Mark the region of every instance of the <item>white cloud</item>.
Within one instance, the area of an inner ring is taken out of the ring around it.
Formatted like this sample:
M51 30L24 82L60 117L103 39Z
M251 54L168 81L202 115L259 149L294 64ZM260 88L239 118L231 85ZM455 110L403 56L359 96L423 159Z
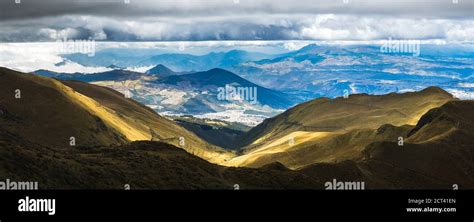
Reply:
M474 98L474 92L467 91L456 89L447 89L447 91L455 97L464 100L473 100Z
M332 40L369 40L386 39L390 37L398 39L444 39L448 41L467 41L474 42L474 21L470 20L454 20L432 19L421 19L423 20L414 19L383 17L359 17L343 15L319 15L314 18L312 22L303 22L302 28L300 32L303 38L311 39Z
M63 58L59 56L59 52L57 43L0 43L0 66L9 68L24 72L31 72L40 69L45 69L57 72L72 73L76 72L89 73L103 72L110 70L104 67L86 67L73 62L65 62L63 65L57 66L55 64L63 62Z
M149 70L153 68L155 66L138 66L134 67L127 67L126 70L136 72L144 73Z
M261 14L250 13L239 15L231 14L223 16L196 16L192 18L186 17L146 16L125 17L118 19L114 17L102 17L91 15L72 15L42 18L31 20L12 21L0 22L0 41L52 41L64 37L82 39L92 38L97 40L120 41L171 41L236 40L324 40L333 41L340 40L363 41L385 39L389 37L409 39L443 39L449 41L467 41L474 42L474 20L470 19L446 18L421 18L406 16L378 15L330 14L305 14L301 13L289 14Z
M465 88L474 88L474 83L459 83L458 86Z

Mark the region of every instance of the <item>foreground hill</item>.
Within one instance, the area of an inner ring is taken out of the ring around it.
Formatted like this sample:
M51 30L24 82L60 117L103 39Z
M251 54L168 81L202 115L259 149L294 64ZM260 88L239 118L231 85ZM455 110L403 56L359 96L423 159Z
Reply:
M319 189L322 183L314 180L300 173L288 170L233 168L228 168L212 164L202 159L190 154L179 148L165 143L157 142L134 142L119 146L71 148L66 150L54 151L46 147L28 143L18 144L14 138L8 139L8 135L0 134L0 178L8 178L14 181L39 181L39 189L124 189L125 184L129 184L132 189L234 189L234 184L238 184L243 189Z
M277 160L290 168L297 168L320 162L330 162L360 158L362 149L370 143L376 141L396 141L400 137L406 137L411 128L417 123L421 116L431 109L438 107L449 101L453 100L453 96L439 88L431 87L419 92L413 92L401 94L391 94L376 96L361 94L351 95L347 98L340 97L333 99L323 98L317 99L298 105L275 117L265 121L244 135L241 145L246 147L243 155L231 160L227 164L235 166L261 166Z
M30 141L43 145L62 148L69 146L70 138L74 136L77 146L93 146L116 145L138 140L155 140L174 144L209 161L220 162L226 154L218 148L209 144L184 128L167 119L160 116L150 109L132 100L125 98L122 94L107 88L74 81L60 81L44 77L21 73L2 68L0 74L2 81L1 93L8 96L2 97L0 105L3 115L1 127L5 130L14 134L24 140ZM17 100L14 96L16 88L21 90L21 98Z
M9 132L16 135L20 140L24 140L42 144L49 146L68 146L70 141L70 137L75 137L78 144L86 146L119 144L128 141L127 136L98 116L100 112L102 117L109 117L113 116L110 110L105 109L91 99L78 94L75 95L72 89L63 85L59 82L48 78L25 74L2 68L0 68L0 75L1 83L0 92L2 96L0 103L1 116L0 121L0 126L3 132ZM140 137L140 135L127 135L130 137ZM14 98L17 93L18 98Z
M371 169L371 175L375 178L383 178L386 184L395 184L399 187L405 187L409 184L417 183L408 175L417 174L420 178L427 178L426 180L431 181L438 180L438 183L453 184L457 184L462 188L474 188L474 146L473 142L474 136L472 129L474 125L474 101L452 101L438 108L432 109L422 117L414 129L408 134L408 138L404 144L400 146L395 142L376 142L368 145L364 152L364 160L360 164L366 169Z
M123 189L126 183L133 189L233 189L236 183L242 189L325 189L325 183L335 180L345 182L365 182L365 189L452 189L454 183L462 189L474 189L474 147L473 143L474 101L454 101L450 95L437 88L429 88L420 92L379 96L356 95L344 100L316 100L298 106L286 112L287 120L292 120L295 124L283 121L280 116L255 129L268 129L267 133L241 156L233 158L233 154L210 145L177 124L158 115L151 110L110 89L75 81L62 81L21 73L6 69L0 69L1 87L0 110L0 180L7 179L15 181L38 181L40 189ZM238 168L214 164L237 163L241 161ZM77 146L70 146L70 136L76 137ZM318 108L333 113L317 115ZM329 130L321 131L322 126L334 126ZM300 118L302 114L313 115L313 118ZM405 138L402 145L398 140L399 136ZM185 143L181 145L179 137L185 138ZM291 137L294 143L286 145ZM277 119L283 126L272 122ZM260 135L258 130L251 135ZM259 168L247 168L242 166L250 166Z
M7 178L20 181L38 181L40 189L124 189L125 184L129 184L132 189L233 189L236 184L242 189L326 189L325 184L334 180L344 182L365 182L365 189L452 189L454 183L462 189L474 189L474 147L471 142L474 137L472 132L474 101L453 101L424 115L418 129L414 128L412 136L423 131L431 131L441 125L451 128L451 132L432 140L430 135L420 135L421 143L406 142L403 146L398 146L397 142L375 142L368 145L360 160L351 160L334 163L320 163L307 166L297 170L291 170L278 163L269 164L257 169L251 168L235 168L216 165L190 154L179 148L165 143L148 141L134 142L128 144L97 147L73 147L68 149L54 150L37 144L24 141L5 131L0 131L0 178Z

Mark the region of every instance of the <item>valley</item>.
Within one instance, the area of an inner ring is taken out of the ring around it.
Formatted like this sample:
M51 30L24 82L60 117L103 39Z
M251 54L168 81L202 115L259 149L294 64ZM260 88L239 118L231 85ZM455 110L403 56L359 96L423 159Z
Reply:
M468 188L474 188L474 148L472 144L474 120L474 101L460 100L441 88L429 87L416 92L392 93L381 95L353 94L346 97L318 98L295 105L253 127L223 121L182 116L173 118L163 117L152 109L113 89L76 80L46 77L0 68L1 89L0 111L0 177L18 180L38 180L40 189L122 189L125 183L136 189L232 189L236 183L243 189L324 189L327 181L365 181L365 189L451 189L453 184ZM168 84L178 84L183 78L194 87L207 87L224 78L241 79L218 69L196 74L172 75L159 80ZM285 102L283 94L262 88L263 94L268 93L269 105ZM195 82L193 75L207 75L208 83ZM21 98L15 98L14 92L21 89ZM75 138L76 145L69 144L71 136ZM276 96L283 96L275 103Z

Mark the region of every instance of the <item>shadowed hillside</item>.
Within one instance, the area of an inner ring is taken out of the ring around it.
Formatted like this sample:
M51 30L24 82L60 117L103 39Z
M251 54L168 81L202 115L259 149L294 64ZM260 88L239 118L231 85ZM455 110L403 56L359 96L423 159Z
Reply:
M397 143L389 142L381 142L370 144L364 151L365 158L364 162L369 168L378 169L371 173L376 177L381 177L385 174L390 174L393 168L407 172L415 172L421 175L447 183L457 184L461 187L474 187L474 146L473 142L474 134L472 130L474 125L474 101L452 101L440 107L431 110L421 118L416 127L410 132L406 143L402 146L398 146ZM401 173L400 177L389 178L391 183L400 183L400 186L404 186Z
M244 133L251 128L243 124L227 122L218 120L210 119L201 119L195 118L191 116L182 116L180 117L173 117L176 123L190 131L194 133L208 142L227 149L238 150L241 148L237 145L240 138Z
M238 184L241 189L314 189L323 188L322 183L300 173L288 170L233 168L228 168L212 164L171 145L158 142L135 142L120 146L87 148L89 147L73 148L58 152L45 147L29 144L18 144L2 135L0 139L0 178L7 178L18 181L39 181L39 189L124 189L125 184L129 184L132 189L234 189L234 184Z

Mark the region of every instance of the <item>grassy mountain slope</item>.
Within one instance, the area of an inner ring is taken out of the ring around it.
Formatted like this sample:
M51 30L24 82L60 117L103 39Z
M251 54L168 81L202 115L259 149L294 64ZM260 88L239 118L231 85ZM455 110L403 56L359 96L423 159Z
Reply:
M39 189L124 189L125 184L129 184L132 189L234 189L234 184L238 184L241 189L320 189L322 183L295 171L275 169L228 168L210 163L179 148L165 143L148 141L142 141L116 146L85 148L74 148L58 151L54 151L36 144L20 144L14 140L7 140L6 135L0 134L0 178L8 178L14 181L39 181Z
M334 179L341 181L363 181L372 189L452 189L454 183L461 189L472 189L474 185L474 146L472 142L474 135L471 129L474 123L474 101L451 101L440 107L431 110L422 116L416 127L409 132L405 142L402 147L395 141L380 141L371 143L362 150L363 157L361 159L344 161L336 163L320 163L307 166L297 171L311 177L316 177L320 180L327 181ZM437 131L438 136L433 136L433 131Z
M148 108L134 101L125 98L122 94L107 88L74 81L66 81L60 82L53 79L1 69L2 79L6 80L3 85L4 95L12 95L2 101L1 106L5 108L5 113L9 113L13 116L9 120L8 132L13 132L25 138L43 145L63 147L69 144L69 138L74 135L78 146L122 144L129 141L144 140L157 140L177 145L186 150L209 161L216 162L222 161L226 156L231 155L214 146L210 145L182 127L167 119L160 116ZM20 100L16 100L13 96L16 88L24 89ZM32 127L28 122L14 121L23 118L35 118L28 121L34 124L39 124Z
M145 135L144 140L153 140L166 142L183 148L189 152L201 157L210 161L219 163L222 159L231 154L227 154L217 147L209 144L184 128L178 125L171 120L160 116L150 108L140 104L132 99L125 99L123 95L111 89L105 87L93 85L76 81L63 81L64 84L76 90L81 93L94 99L103 105L111 109L119 116L126 119L128 123L132 126L133 130L138 131ZM184 144L180 144L180 137L184 137Z
M212 164L169 144L158 142L145 141L113 146L72 148L63 150L56 150L26 141L20 140L7 132L1 131L0 139L0 178L9 178L13 180L39 181L41 189L53 188L68 189L123 189L125 184L129 184L132 189L233 189L236 183L242 189L325 189L324 183L335 179L339 181L355 181L364 182L366 189L452 189L453 184L457 184L462 189L472 189L474 185L474 146L471 141L474 135L470 127L474 124L473 112L474 108L474 101L452 101L425 114L417 125L422 126L414 129L403 146L398 146L397 142L384 141L371 143L363 150L363 158L333 163L319 163L310 165L297 170L290 170L278 163L269 164L257 169L226 167ZM431 134L421 135L424 130L430 131L442 124L454 129L444 136L432 139ZM394 126L382 126L378 132L397 131ZM416 134L421 142L409 142ZM462 119L463 123L457 124Z
M339 110L340 103L326 110L335 110L334 117L317 120L313 123L324 123L331 119L336 123L342 123L340 119L349 120L343 115L353 115L355 119L340 127L348 130L337 129L322 131L309 131L311 127L322 128L318 125L308 126L309 118L302 122L299 127L282 127L275 124L276 129L290 129L287 135L277 131L274 135L284 135L276 139L270 134L271 141L260 140L261 146L249 151L242 162L244 166L262 166L258 168L227 167L207 162L226 159L231 155L209 145L173 122L157 115L151 110L110 89L73 81L62 81L16 72L6 69L0 69L1 84L0 111L0 178L8 178L14 181L38 181L40 189L123 189L126 183L133 189L233 189L236 183L243 189L324 189L324 183L335 179L339 181L363 181L367 189L452 189L452 184L457 184L462 188L474 188L474 146L472 142L474 121L474 101L450 101L452 97L434 87L417 93L387 95L385 101L376 101L379 108L395 109L397 101L412 102L405 106L398 105L397 111L403 113L407 120L393 118L392 112L386 112L390 118L368 115L384 113L371 107L360 114L354 110ZM411 123L422 109L440 104L445 100L444 104L425 112L417 122ZM186 136L186 145L180 148L175 134ZM77 138L77 146L69 147L69 139L71 134ZM403 146L399 146L397 139L400 135L405 138ZM16 88L21 90L21 99L14 98ZM311 112L300 105L300 114ZM353 98L370 98L374 96L359 95ZM133 141L142 138L158 141ZM393 122L378 125L388 119ZM291 138L295 139L290 145L286 142ZM358 126L365 118L366 125ZM267 126L272 125L272 121L267 121ZM291 170L284 166L299 169Z
M387 177L387 183L398 183L400 187L404 186L403 182L409 179L402 180L405 176L402 172L397 178L393 174L393 169L397 169L403 172L415 172L429 178L436 179L445 184L457 184L461 187L474 187L474 145L472 142L474 135L472 128L474 125L474 101L451 101L440 107L431 110L421 118L416 127L412 130L403 146L399 146L393 142L379 142L370 144L364 151L364 163L366 167L372 169L372 177ZM385 176L392 174L393 179Z
M89 109L85 103L91 102L85 99L81 102L70 96L73 94L70 89L62 87L58 81L48 78L15 72L4 68L0 68L0 76L1 82L0 93L2 96L0 99L0 108L1 112L0 119L2 131L7 131L16 135L21 139L50 146L55 146L62 147L69 146L70 137L75 137L77 144L86 146L118 144L127 141L127 137L114 128ZM21 95L20 99L15 98L16 89L20 90ZM104 115L110 114L106 110L102 110Z
M337 98L333 99L321 98L298 105L275 117L267 120L251 130L243 137L241 145L247 147L243 155L239 156L226 163L231 166L247 166L258 167L274 161L278 161L291 168L297 168L319 162L330 162L360 158L362 149L371 142L388 140L395 141L400 137L405 137L411 129L410 125L415 125L422 115L432 108L438 107L453 99L452 95L438 88L431 87L419 92L375 96L362 94L352 95L347 98Z

